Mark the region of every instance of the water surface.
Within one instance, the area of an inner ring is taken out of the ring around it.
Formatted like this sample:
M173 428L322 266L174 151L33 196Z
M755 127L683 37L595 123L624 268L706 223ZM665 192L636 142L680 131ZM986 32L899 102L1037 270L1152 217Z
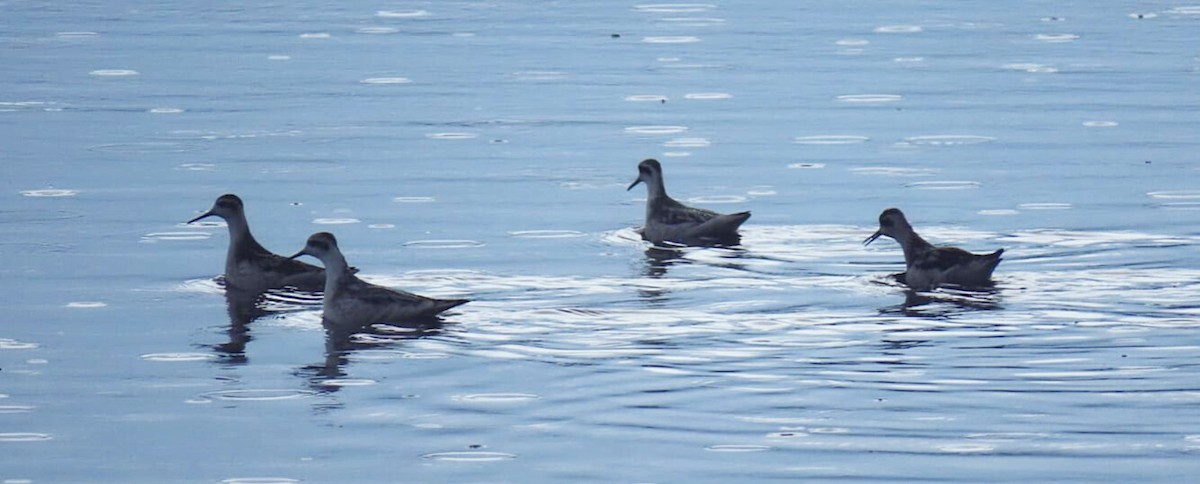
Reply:
M769 2L651 4L540 2L291 3L266 5L113 2L1 3L0 154L0 244L10 255L0 278L7 310L0 335L0 478L22 482L411 482L930 481L1185 481L1200 472L1199 271L1197 56L1200 8L1182 4L1097 5L1087 2L873 2L839 5ZM313 231L336 232L351 263L370 281L427 295L473 298L438 325L327 336L312 296L282 292L248 299L225 294L218 282L228 236L220 223L183 225L227 191L243 196L254 233L272 251L293 254ZM928 240L981 252L1006 248L994 292L910 294L888 277L903 268L899 247L887 240L862 248L881 210L899 206ZM649 252L632 229L642 222L644 191L624 191L647 156L663 160L669 190L678 199L719 211L753 210L740 248Z

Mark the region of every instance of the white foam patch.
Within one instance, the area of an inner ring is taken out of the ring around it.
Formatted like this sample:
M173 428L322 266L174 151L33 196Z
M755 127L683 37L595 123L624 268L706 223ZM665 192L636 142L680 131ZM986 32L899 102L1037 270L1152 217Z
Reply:
M631 95L624 98L626 101L637 102L664 102L668 100L667 96L659 95Z
M89 72L89 75L103 77L123 77L136 76L140 74L138 71L129 69L97 69Z
M0 338L0 350L18 350L35 349L39 347L38 343L24 342L7 338Z
M715 195L711 196L701 196L689 198L687 202L698 204L724 204L741 203L747 201L747 197L736 195Z
M176 241L183 241L206 240L211 238L213 234L206 232L184 231L173 231L169 232L157 232L145 234L141 238L141 242ZM202 224L201 222L191 224L191 226L198 226ZM206 226L213 226L211 225L203 225Z
M1036 63L1013 63L1002 66L1005 70L1011 70L1022 71L1030 73L1054 73L1059 72L1057 68L1048 65Z
M699 148L711 146L712 142L705 138L700 138L675 138L664 143L662 146L674 148Z
M428 17L432 14L426 10L403 10L397 11L381 10L376 13L376 17L394 19L411 19Z
M1068 210L1073 208L1073 205L1069 203L1025 203L1018 205L1018 208L1026 210Z
M555 230L548 229L544 230L527 230L509 231L508 234L513 237L535 239L551 239L584 237L586 234L582 232L571 230Z
M937 450L948 453L983 453L995 451L995 446L986 444L963 443L961 444L946 444L938 445Z
M501 452L477 451L460 451L456 452L440 452L425 454L421 456L424 459L429 460L451 462L466 462L470 463L485 462L493 462L516 459L518 457L514 454Z
M993 142L996 138L987 136L973 135L929 135L927 136L918 136L908 137L903 140L904 143L914 145L941 146L950 146L969 145Z
M1167 14L1178 15L1200 15L1200 5L1196 6L1181 6L1170 9L1166 11Z
M905 184L905 187L927 190L957 190L972 189L980 187L981 183L973 181L929 181L925 182L916 182Z
M168 352L170 353L154 353L141 355L141 358L148 361L163 362L190 362L215 360L219 356L209 353Z
M658 19L659 22L676 26L699 27L707 27L726 24L726 20L722 18L708 17L675 17L673 18L666 18Z
M634 10L647 13L695 13L711 11L718 7L712 4L696 3L663 3L661 4L648 4L634 5Z
M367 386L374 385L378 383L376 380L368 379L350 379L331 379L320 381L319 384L323 386L332 387L344 387Z
M893 167L885 166L869 166L867 167L859 167L851 168L850 171L855 174L878 176L901 176L905 177L924 176L930 176L938 173L939 169L927 168Z
M651 126L633 126L624 128L625 133L636 134L659 135L670 134L676 134L684 132L688 130L688 128L684 126L653 125Z
M730 93L718 92L706 92L702 93L688 93L684 95L684 99L695 100L721 100L730 99L734 96Z
M733 453L762 452L770 450L772 447L764 445L752 444L719 444L717 445L711 445L705 448L705 450L714 452Z
M359 83L373 85L384 85L407 84L413 83L411 79L403 77L377 77L373 78L362 79Z
M52 440L53 439L52 435L44 433L26 432L10 432L8 433L0 433L0 442L36 442Z
M447 132L443 133L430 133L425 135L428 139L447 140L466 140L478 138L478 134L474 133L460 132Z
M1063 43L1072 42L1079 39L1081 36L1074 34L1037 34L1033 37L1036 41L1051 43Z
M1200 199L1200 190L1176 190L1172 191L1158 191L1148 192L1146 195L1152 198L1161 199Z
M398 33L399 29L394 28L390 27L364 27L356 30L356 34L357 33L372 35L382 35Z
M78 194L79 190L65 189L36 189L34 190L24 190L20 192L21 195L26 197L43 198L68 197L72 197Z
M101 34L90 31L65 31L55 33L55 36L62 39L89 39L97 37Z
M677 44L696 43L701 41L700 38L693 36L649 36L647 37L643 37L642 42L656 44Z
M879 33L918 33L923 32L923 28L915 25L888 25L886 26L881 26L874 29L874 32Z
M398 203L430 203L435 202L435 197L419 196L397 196L392 199L393 202Z
M452 400L462 402L470 403L499 404L522 403L539 399L540 395L525 393L488 393L484 394L479 394L457 395L452 397Z
M100 308L106 307L109 305L107 303L96 301L76 301L65 304L65 307L70 308L83 308L81 309Z
M845 95L837 96L837 100L841 102L854 103L861 103L865 104L874 103L888 103L901 101L903 97L899 95L889 94L860 94L856 95Z
M803 136L794 138L792 143L807 145L835 145L858 144L867 142L870 138L865 136L851 135L817 135L815 136Z

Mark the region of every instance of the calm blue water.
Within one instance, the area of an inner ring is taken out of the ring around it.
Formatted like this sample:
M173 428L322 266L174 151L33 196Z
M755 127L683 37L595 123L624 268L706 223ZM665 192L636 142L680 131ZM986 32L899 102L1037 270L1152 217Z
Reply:
M750 2L687 4L608 2L195 3L2 1L0 5L0 246L8 255L0 279L0 478L7 482L352 482L1140 481L1185 482L1200 472L1200 134L1200 7L1168 2L1102 5L1091 2ZM365 279L423 294L473 298L429 332L394 330L327 343L318 306L293 294L274 294L258 306L227 298L213 279L222 272L227 236L223 225L183 225L227 191L242 195L257 239L276 252L293 254L313 231L333 231ZM914 301L886 277L903 266L899 247L887 239L862 248L882 208L900 206L927 239L980 252L1006 248L995 294L935 293ZM741 250L700 249L658 258L637 239L645 191L624 191L644 157L662 159L672 196L717 211L753 210Z

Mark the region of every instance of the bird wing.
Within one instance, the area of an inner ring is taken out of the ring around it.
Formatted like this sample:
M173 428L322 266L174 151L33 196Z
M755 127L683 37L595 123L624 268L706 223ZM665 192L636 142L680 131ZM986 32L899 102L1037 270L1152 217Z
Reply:
M970 263L980 256L958 248L950 247L942 247L926 251L919 256L913 265L917 268L923 270L932 270L945 271L955 267L965 265Z
M677 201L667 198L663 202L657 211L661 222L668 225L695 224L700 224L719 216L719 213L709 210L687 206Z
M354 295L355 299L361 300L366 304L374 306L391 306L395 305L416 306L433 301L432 299L422 296L369 283L354 276L348 276L346 281L343 285L347 293Z
M697 233L722 233L735 232L750 216L750 211L730 214L720 214L708 220L695 229Z

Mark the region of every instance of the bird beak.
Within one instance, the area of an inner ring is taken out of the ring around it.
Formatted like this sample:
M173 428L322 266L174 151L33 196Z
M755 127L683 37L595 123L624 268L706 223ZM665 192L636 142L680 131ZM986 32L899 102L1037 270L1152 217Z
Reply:
M303 255L312 255L303 250L302 248L302 250L293 255L289 256L288 259L295 259Z
M863 246L868 245L874 241L882 235L883 235L881 231L877 229L877 231L863 241Z
M640 183L642 182L642 180L640 176L639 178L634 180L629 186L626 191L628 191L632 189Z
M191 224L207 217L214 215L214 214L211 210L187 222L187 224Z

